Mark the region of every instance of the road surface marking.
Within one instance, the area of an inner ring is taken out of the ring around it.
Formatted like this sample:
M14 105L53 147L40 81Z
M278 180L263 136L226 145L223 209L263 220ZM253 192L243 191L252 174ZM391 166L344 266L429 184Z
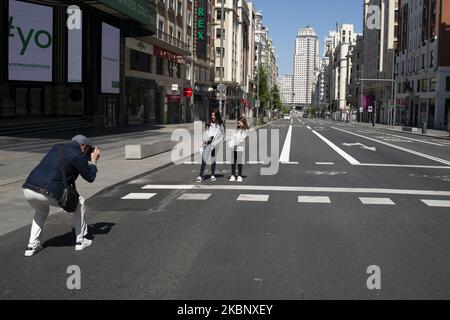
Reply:
M330 198L328 197L309 196L299 196L298 198L298 202L301 203L307 203L324 204L330 204L331 202Z
M450 196L450 191L438 190L419 190L397 189L365 188L347 188L325 187L307 187L285 186L257 186L235 185L202 185L147 185L141 188L144 190L194 190L237 191L254 191L256 192L261 191L286 192L331 193L349 193L381 194L413 195L445 196Z
M207 194L197 194L187 193L178 198L178 200L195 201L205 201L209 199L212 195L211 193Z
M126 196L120 199L125 200L148 200L152 198L158 194L155 193L131 193Z
M333 143L321 135L317 132L313 130L312 132L328 145L335 151L351 164L354 165L358 165L361 163L341 149Z
M415 141L432 145L441 146L445 146L445 145L438 143L430 142L426 140L416 139L408 137L400 136L401 135L386 134L386 135L400 138L410 140Z
M341 129L334 127L332 127L333 129L353 135L361 138L376 142L396 149L425 158L433 161L442 163L450 166L450 161L439 158L432 156L416 151L402 147L389 143L375 139L364 136L351 132Z
M387 198L359 198L359 200L363 203L361 204L370 205L395 205L395 204L391 199Z
M431 207L437 207L446 208L450 208L450 201L436 200L420 200L428 206Z
M349 147L358 146L362 149L369 150L375 152L376 152L376 148L374 147L370 147L363 145L365 144L359 143L343 143L343 145Z
M280 162L281 164L286 165L299 165L299 162Z
M436 166L416 165L412 165L392 164L378 164L362 163L357 166L376 167L389 167L408 168L412 168L431 169L445 169L449 170L450 168L450 166Z
M334 164L334 162L316 162L316 165L328 165L333 166Z
M306 127L310 130L313 129L309 126Z
M283 148L280 158L280 162L283 163L283 162L288 163L290 158L291 141L292 137L292 125L290 125L285 142Z
M237 201L254 202L268 202L269 198L269 195L255 195L245 194L241 194L237 199Z

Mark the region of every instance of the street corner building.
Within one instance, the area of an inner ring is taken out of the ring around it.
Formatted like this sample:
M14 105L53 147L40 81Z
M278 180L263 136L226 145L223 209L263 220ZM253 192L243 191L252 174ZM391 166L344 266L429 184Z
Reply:
M205 54L198 60L192 54L194 27L194 8L199 1L102 0L92 1L2 0L0 7L1 23L0 39L1 43L0 62L0 120L26 123L38 120L46 121L51 118L64 119L85 126L89 123L93 126L108 127L144 124L163 124L189 122L194 118L192 90L194 86L197 93L209 93L209 77L213 69L210 54L206 52L210 45L206 45L211 32L205 29ZM201 76L198 83L192 82L194 67ZM193 60L202 66L192 66Z
M1 25L0 80L0 119L21 118L29 119L57 117L81 120L87 119L97 126L116 126L132 120L134 115L133 104L125 94L127 84L124 77L125 66L129 61L124 62L130 55L125 39L136 37L149 37L156 33L156 11L154 5L145 0L52 1L44 0L30 1L4 0L0 7L1 21L8 21ZM156 107L150 103L145 103L144 107L148 113L147 120L151 120L151 109Z

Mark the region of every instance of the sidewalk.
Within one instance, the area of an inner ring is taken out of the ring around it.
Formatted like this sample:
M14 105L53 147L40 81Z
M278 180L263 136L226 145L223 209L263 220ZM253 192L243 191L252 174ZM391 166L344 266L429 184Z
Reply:
M165 140L171 140L171 133L177 129L187 129L192 135L194 130L194 124L166 126L159 129L149 131L148 136L140 139L123 137L118 136L118 140L104 145L101 158L98 164L98 177L94 184L90 184L79 178L77 182L77 187L81 195L87 200L103 190L152 171L172 164L170 151L143 160L135 161L125 160L125 145L132 144L139 144ZM6 178L0 177L0 236L30 224L33 216L33 211L24 198L21 187L29 173L42 158L43 154L27 152L12 152L0 150L0 169L10 177ZM60 208L51 208L50 214L61 212ZM269 125L271 123L252 128L255 130ZM201 139L201 137L193 137L193 139Z

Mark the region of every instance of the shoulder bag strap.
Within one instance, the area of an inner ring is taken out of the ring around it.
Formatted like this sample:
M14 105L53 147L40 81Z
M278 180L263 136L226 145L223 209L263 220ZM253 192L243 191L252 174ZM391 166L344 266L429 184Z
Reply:
M61 144L59 155L60 161L60 171L62 178L62 180L64 188L67 188L67 180L64 167L64 146L65 145Z

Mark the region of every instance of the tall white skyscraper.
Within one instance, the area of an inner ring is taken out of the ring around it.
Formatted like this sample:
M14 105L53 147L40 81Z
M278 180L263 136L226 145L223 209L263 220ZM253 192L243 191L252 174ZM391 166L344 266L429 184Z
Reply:
M309 106L312 101L312 96L315 86L315 82L319 68L319 43L317 35L314 29L309 27L301 28L298 33L296 38L293 71L294 82L293 86L294 94L294 103L298 106Z

